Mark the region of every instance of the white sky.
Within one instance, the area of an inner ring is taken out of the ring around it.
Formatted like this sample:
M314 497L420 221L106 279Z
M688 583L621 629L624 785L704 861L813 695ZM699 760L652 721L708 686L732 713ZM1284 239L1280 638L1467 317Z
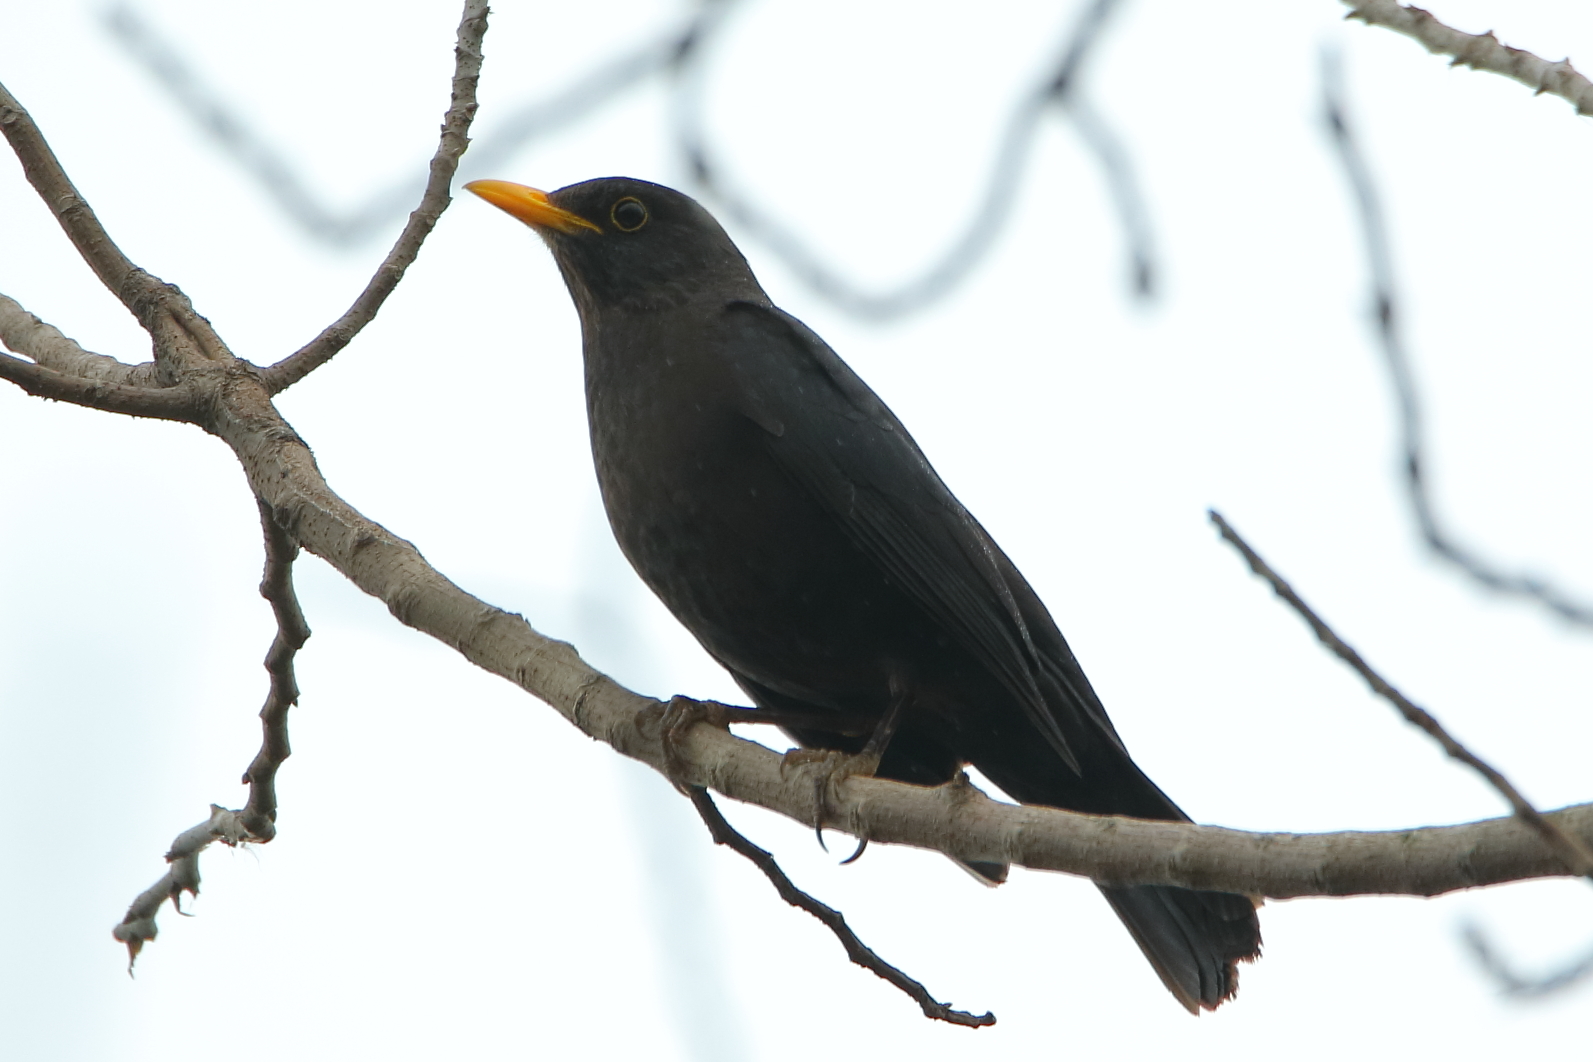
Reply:
M277 841L248 853L207 853L195 920L169 912L131 980L109 929L209 803L240 804L239 775L256 750L270 612L254 593L261 561L255 510L230 452L196 431L39 402L0 386L0 862L0 1058L655 1059L1182 1057L1517 1056L1583 1040L1591 988L1528 1006L1501 999L1460 949L1457 926L1480 919L1525 969L1548 970L1593 945L1593 896L1573 882L1536 883L1444 898L1288 902L1262 910L1266 950L1232 1005L1194 1021L1175 1005L1086 881L1030 872L987 892L937 855L881 847L843 868L801 826L735 807L734 819L879 950L957 1006L996 1011L1001 1024L977 1033L928 1022L729 852L717 851L663 782L578 735L546 707L403 627L313 557L296 568L314 637L302 655ZM1319 122L1318 50L1342 46L1352 104L1388 210L1441 512L1464 542L1593 595L1588 260L1593 123L1502 78L1454 69L1390 32L1345 23L1331 0L1210 4L1130 1L1092 65L1088 92L1129 145L1151 205L1166 295L1147 310L1126 299L1124 252L1097 169L1060 119L1045 123L1012 223L978 276L932 310L889 327L856 323L808 293L755 242L741 243L773 298L817 329L894 406L942 473L1044 596L1143 767L1198 820L1254 829L1396 828L1501 814L1502 802L1366 693L1214 538L1203 511L1218 506L1371 661L1545 807L1589 799L1591 635L1477 590L1419 549L1398 486L1390 391L1367 325L1365 268L1346 187ZM451 207L400 291L354 345L280 401L335 488L469 590L515 611L642 692L735 698L736 690L625 569L604 528L587 457L575 315L547 254L530 233L469 196ZM911 277L967 218L1009 107L1052 58L1074 6L753 2L734 17L709 74L716 145L739 183L863 282ZM79 186L132 259L183 288L242 356L266 363L291 351L347 306L386 246L332 253L296 233L100 29L97 4L9 4L0 36L0 77L33 113ZM226 5L139 0L145 13L340 205L422 169L445 104L457 7L451 3ZM677 19L676 4L501 4L488 36L478 129ZM75 256L12 162L0 161L0 290L96 351L143 361L148 341ZM653 82L490 175L548 187L617 172L681 185L662 89ZM1431 1L1452 24L1593 69L1593 13L1580 3Z

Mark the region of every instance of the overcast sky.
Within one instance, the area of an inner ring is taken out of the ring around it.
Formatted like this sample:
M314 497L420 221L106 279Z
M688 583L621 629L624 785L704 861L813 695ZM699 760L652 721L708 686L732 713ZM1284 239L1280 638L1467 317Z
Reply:
M993 1030L931 1024L704 832L664 782L572 730L549 708L402 626L315 557L295 568L313 638L302 654L277 841L254 850L207 852L193 920L166 913L132 980L110 931L178 832L246 796L237 779L257 748L271 615L260 598L257 514L231 452L197 430L44 403L0 385L0 826L0 1057L23 1059L478 1059L1135 1058L1517 1056L1584 1039L1593 984L1537 1004L1505 1000L1463 951L1460 926L1480 922L1525 972L1547 971L1593 948L1593 894L1573 882L1523 884L1438 899L1299 900L1263 908L1264 960L1243 970L1238 1000L1196 1021L1176 1006L1088 881L1026 871L987 891L936 854L878 846L843 868L800 825L734 806L733 819L880 951L957 1006L997 1012ZM850 318L730 225L773 299L811 325L876 388L1045 599L1141 765L1198 821L1259 830L1388 829L1501 815L1501 800L1370 696L1217 540L1203 514L1218 507L1364 655L1544 807L1591 800L1593 634L1479 589L1421 549L1400 487L1393 399L1368 319L1367 269L1349 193L1321 123L1319 54L1335 47L1386 208L1441 517L1468 546L1593 599L1588 289L1593 122L1500 77L1451 68L1402 36L1343 21L1333 0L1128 1L1087 70L1086 93L1126 144L1148 203L1162 291L1148 306L1129 297L1125 243L1099 168L1061 115L1043 121L1008 224L973 278L921 313L883 325ZM279 399L334 488L468 590L516 612L640 692L740 699L736 689L630 573L607 535L587 453L577 319L548 254L530 231L468 195L455 202L382 316L333 362ZM727 23L704 72L713 148L736 184L860 285L881 290L911 278L956 239L977 205L1006 117L1057 56L1077 3L883 4L750 0ZM135 262L183 288L240 355L264 364L295 350L355 297L403 218L358 246L333 250L297 228L203 135L105 28L99 3L11 4L1 7L0 78L30 110L108 229ZM137 0L131 5L339 211L423 174L446 102L457 6L447 2L233 4ZM476 133L677 24L679 3L506 3L493 13ZM95 351L144 361L149 341L79 261L8 155L0 164L0 290ZM547 187L619 173L691 188L672 141L669 94L656 78L482 174ZM1451 24L1593 70L1593 12L1572 2L1431 0Z

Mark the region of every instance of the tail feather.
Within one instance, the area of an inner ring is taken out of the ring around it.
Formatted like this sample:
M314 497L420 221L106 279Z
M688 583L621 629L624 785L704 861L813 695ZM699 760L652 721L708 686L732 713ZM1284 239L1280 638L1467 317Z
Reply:
M1241 895L1164 886L1101 887L1100 889L1171 993L1194 1015L1201 1009L1211 1010L1236 994L1238 986L1237 962L1258 959L1262 947L1254 901Z

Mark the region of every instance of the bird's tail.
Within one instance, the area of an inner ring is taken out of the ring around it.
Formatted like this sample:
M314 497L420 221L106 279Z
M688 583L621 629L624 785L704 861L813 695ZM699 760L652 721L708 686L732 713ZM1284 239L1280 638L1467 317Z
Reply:
M1236 993L1238 984L1237 962L1258 959L1262 947L1254 901L1243 895L1166 886L1141 885L1124 887L1104 887L1100 889L1169 990L1192 1014L1215 1008Z

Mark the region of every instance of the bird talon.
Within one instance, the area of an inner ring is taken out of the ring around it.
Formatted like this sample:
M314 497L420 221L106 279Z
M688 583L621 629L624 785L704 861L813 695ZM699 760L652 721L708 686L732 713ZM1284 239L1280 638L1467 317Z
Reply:
M880 756L870 753L849 753L837 750L796 748L783 753L780 769L783 776L788 768L800 769L817 765L813 776L814 806L814 830L821 849L829 851L822 833L824 826L830 817L831 794L836 792L839 785L854 776L872 777L878 769ZM860 850L845 862L850 862L861 854Z
M852 864L858 860L868 846L869 842L867 838L860 838L857 846L852 855L841 861L839 865L844 866Z

